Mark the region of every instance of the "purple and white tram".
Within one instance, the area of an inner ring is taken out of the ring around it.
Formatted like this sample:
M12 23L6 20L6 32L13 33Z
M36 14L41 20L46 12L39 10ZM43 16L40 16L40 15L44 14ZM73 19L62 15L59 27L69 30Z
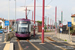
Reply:
M23 19L25 18L21 19L17 19L16 22L16 29L15 27L16 34L15 32L16 37L20 37L24 38L27 37L31 37L31 23L29 19Z

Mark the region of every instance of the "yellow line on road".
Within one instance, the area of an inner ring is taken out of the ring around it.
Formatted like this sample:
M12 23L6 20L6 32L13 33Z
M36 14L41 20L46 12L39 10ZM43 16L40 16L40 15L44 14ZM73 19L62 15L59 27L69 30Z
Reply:
M28 42L34 47L38 50L41 50L39 48L28 40L26 41Z
M7 43L4 48L3 50L9 50L10 44L11 43Z
M23 49L20 44L19 40L17 40L19 48L19 50L23 50Z
M23 50L23 49L18 41L19 50Z

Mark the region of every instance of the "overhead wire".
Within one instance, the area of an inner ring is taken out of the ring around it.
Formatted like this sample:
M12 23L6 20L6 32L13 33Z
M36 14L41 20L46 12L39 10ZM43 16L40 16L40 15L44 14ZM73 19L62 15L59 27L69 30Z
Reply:
M53 0L52 0L46 5L48 6Z

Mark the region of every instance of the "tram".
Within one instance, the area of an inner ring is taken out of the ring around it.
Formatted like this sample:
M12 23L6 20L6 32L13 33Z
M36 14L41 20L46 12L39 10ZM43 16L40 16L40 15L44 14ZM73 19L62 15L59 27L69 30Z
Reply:
M15 28L16 32L16 34L15 32L16 37L31 37L31 23L29 19L23 19L25 18L21 19L17 19L16 22L15 26L17 26Z
M22 38L29 37L30 39L31 35L34 35L33 31L34 32L34 26L33 28L34 25L35 24L28 19L22 18L23 19L18 19L16 20L15 29L15 33L16 31L15 36L19 38L20 37ZM36 28L35 30L36 34L38 31L38 27L35 27ZM37 25L36 24L36 26L37 26Z

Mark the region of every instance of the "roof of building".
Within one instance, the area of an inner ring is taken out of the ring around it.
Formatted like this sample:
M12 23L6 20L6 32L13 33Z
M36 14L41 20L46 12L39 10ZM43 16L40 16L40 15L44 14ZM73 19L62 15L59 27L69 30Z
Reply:
M74 14L70 17L75 17L75 14Z

